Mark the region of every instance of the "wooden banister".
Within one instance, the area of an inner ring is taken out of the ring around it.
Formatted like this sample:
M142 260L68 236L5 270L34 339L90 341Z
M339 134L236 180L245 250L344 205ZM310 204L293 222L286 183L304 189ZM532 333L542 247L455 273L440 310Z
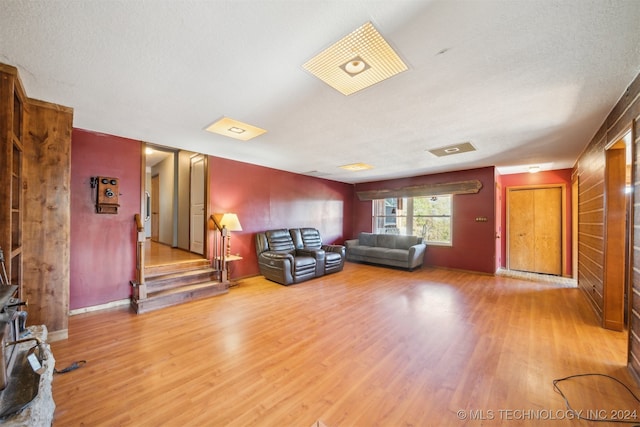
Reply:
M141 215L139 214L135 214L134 218L135 220L137 231L140 232L144 231L144 225L141 219Z
M136 282L134 285L134 290L133 295L137 300L146 299L147 297L147 292L144 274L145 265L144 252L145 235L144 234L144 225L140 214L135 214L134 219L138 234L136 254Z

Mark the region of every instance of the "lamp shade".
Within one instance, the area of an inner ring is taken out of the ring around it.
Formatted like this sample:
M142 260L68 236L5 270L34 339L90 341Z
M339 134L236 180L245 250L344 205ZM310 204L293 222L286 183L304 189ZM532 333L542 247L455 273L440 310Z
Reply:
M218 213L214 215L215 219L218 224L222 227L226 227L227 231L242 231L242 227L236 214L234 213Z

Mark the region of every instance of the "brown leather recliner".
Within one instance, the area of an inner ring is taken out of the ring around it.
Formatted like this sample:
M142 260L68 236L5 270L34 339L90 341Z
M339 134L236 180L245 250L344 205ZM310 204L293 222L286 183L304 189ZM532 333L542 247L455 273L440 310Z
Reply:
M314 228L296 228L289 230L295 246L298 249L312 250L317 252L316 259L320 265L317 269L320 275L329 274L343 270L346 253L343 245L327 245L323 244L322 239L318 230ZM320 262L322 258L325 262Z
M295 246L288 229L279 229L275 230L271 230L256 234L255 242L260 272L268 279L284 285L288 285L301 282L316 277L317 273L317 269L324 265L324 259L317 260L318 253L313 250L307 250L303 248L297 249Z

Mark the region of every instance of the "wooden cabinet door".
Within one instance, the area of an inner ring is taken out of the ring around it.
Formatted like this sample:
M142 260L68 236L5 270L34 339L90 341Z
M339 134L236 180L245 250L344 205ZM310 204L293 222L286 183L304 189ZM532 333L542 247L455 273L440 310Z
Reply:
M509 189L508 209L509 269L557 275L562 275L562 189L558 187L550 187L548 188L522 189Z
M508 222L508 264L510 269L525 271L535 271L534 257L531 255L535 252L534 205L533 193L529 190L510 190L508 201L509 205Z

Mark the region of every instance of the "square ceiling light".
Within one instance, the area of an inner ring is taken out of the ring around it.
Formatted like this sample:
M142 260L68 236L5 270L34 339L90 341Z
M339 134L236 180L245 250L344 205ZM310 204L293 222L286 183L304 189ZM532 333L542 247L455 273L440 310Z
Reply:
M369 21L304 64L303 68L343 94L349 95L387 79L408 69L406 65L371 23Z
M256 137L266 132L266 130L226 117L224 117L206 128L207 131L230 137L239 140L246 141Z
M364 170L373 169L373 166L370 165L365 163L354 163L352 164L344 165L339 167L346 170L353 171L360 171Z

